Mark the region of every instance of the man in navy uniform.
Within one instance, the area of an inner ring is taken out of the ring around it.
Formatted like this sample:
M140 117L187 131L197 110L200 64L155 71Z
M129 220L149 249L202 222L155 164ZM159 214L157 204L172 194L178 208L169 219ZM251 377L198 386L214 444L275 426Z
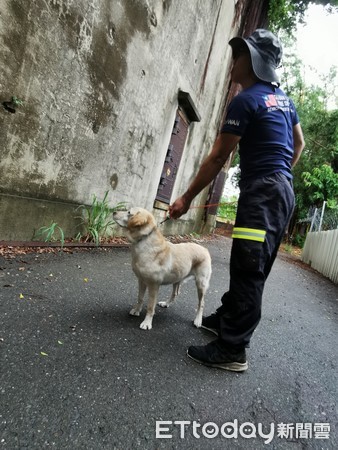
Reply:
M252 334L260 321L263 289L294 208L294 198L291 168L297 163L304 146L302 131L294 104L279 87L279 81L276 72L282 58L282 47L278 38L268 30L258 28L249 38L235 37L229 41L233 54L232 81L240 84L243 90L231 101L222 127L210 154L202 164L196 176L185 193L169 207L170 218L176 219L187 212L194 197L217 176L232 151L239 145L241 177L237 214L233 232L233 240L230 263L230 287L221 300L221 305L212 316L202 318L202 326L216 334L219 338L204 346L191 346L188 350L188 356L201 364L232 371L244 371L248 368L245 349L249 344Z

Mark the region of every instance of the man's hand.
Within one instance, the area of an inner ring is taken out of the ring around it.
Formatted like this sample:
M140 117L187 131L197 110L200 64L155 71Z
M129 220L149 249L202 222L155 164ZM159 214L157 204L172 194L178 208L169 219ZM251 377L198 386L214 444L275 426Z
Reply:
M171 219L177 219L187 212L189 209L191 203L191 199L190 201L185 194L177 199L176 200L169 208L169 215Z

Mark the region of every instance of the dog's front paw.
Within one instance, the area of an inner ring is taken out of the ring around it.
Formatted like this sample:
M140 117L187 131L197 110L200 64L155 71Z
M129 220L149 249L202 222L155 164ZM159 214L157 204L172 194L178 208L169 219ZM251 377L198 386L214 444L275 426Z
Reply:
M140 314L140 310L139 312L138 308L134 307L130 310L129 315L135 316L139 316Z
M195 327L200 328L202 324L202 319L195 319L193 323Z
M148 330L152 329L152 320L150 320L146 318L140 325L140 328L144 330Z
M161 301L157 303L159 304L158 305L162 307L163 308L168 308L169 306L169 304L165 301Z

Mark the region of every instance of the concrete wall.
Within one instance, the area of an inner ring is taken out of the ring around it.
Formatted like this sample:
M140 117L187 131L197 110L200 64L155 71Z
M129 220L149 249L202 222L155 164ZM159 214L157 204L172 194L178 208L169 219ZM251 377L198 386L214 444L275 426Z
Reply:
M202 118L201 122L192 123L176 181L173 198L184 191L214 141L220 121L227 90L231 52L227 42L237 32L238 22L233 23L236 2L232 0L57 0L0 0L0 103L15 96L25 101L13 114L0 107L0 240L30 240L34 230L54 220L62 226L68 236L76 234L75 207L79 204L90 204L94 194L100 199L108 189L110 206L122 201L152 210L177 108L177 96L179 88L190 93ZM193 230L201 217L200 210L193 210L180 221L168 225L166 232L187 232ZM195 203L203 202L205 191ZM163 211L158 211L159 218L164 216Z

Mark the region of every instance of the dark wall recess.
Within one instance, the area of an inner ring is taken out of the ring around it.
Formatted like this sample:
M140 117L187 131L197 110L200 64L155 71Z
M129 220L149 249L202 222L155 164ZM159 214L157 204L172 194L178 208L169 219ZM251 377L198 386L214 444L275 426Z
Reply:
M189 93L180 90L178 93L178 107L173 128L164 163L155 200L155 207L158 206L158 202L161 202L161 207L169 204L179 166L183 153L189 130L189 124L194 121L198 122L202 119L194 103L193 102Z

